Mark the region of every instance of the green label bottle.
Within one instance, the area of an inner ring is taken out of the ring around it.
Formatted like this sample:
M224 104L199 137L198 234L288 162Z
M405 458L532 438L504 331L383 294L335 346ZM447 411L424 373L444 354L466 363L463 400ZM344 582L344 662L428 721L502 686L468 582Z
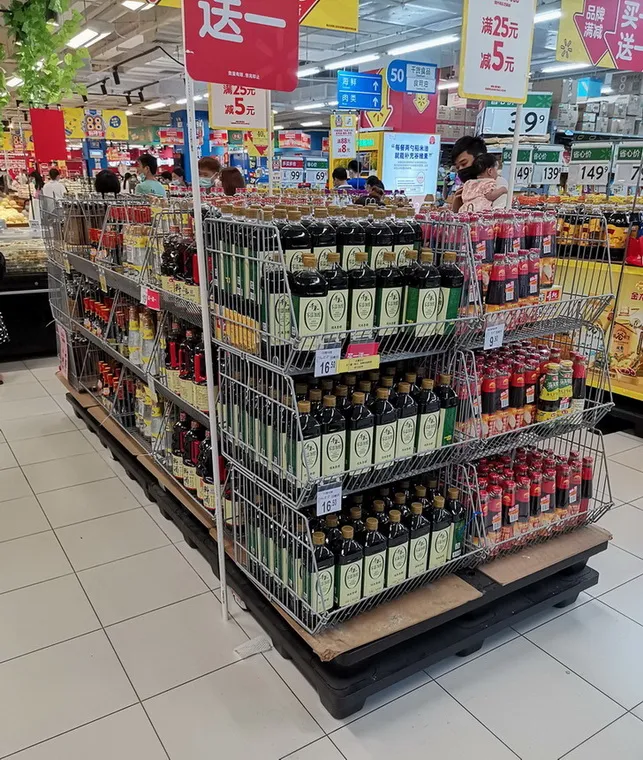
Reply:
M373 328L375 317L376 285L376 274L367 264L367 253L358 251L355 256L355 266L349 272L350 306L350 330L365 330Z
M327 262L326 267L321 273L328 285L325 333L333 333L333 338L340 340L344 339L348 324L349 294L347 273L339 266L340 255L336 252L329 252L326 258Z
M348 439L348 455L347 468L352 473L358 469L371 465L373 460L374 416L364 405L364 394L356 391L353 395L353 403L347 416Z
M404 295L404 278L400 270L395 264L395 253L388 251L383 254L381 264L376 272L376 312L375 325L382 327L396 327L402 323L402 306ZM380 336L391 336L395 334L395 329L379 331Z
M336 559L332 551L325 545L326 537L323 532L319 531L313 533L312 537L314 550L314 557L317 571L312 563L308 571L304 591L304 597L315 612L320 613L329 612L334 606L335 567Z
M390 587L398 584L404 581L407 577L408 567L409 533L407 528L402 524L401 520L402 516L399 510L393 508L388 515L390 521L388 526L387 541L386 587Z
M453 252L444 252L442 262L438 270L440 274L441 288L441 306L438 318L441 323L449 320L455 320L459 315L464 283L464 275L457 265L457 254ZM454 329L454 322L441 326L444 334L451 334Z
M373 463L377 465L394 461L395 453L397 438L397 431L398 413L389 400L389 392L387 388L377 388L376 397L369 407L375 419L374 442L374 450Z
M298 348L303 351L314 351L321 345L326 324L326 315L328 288L326 281L315 268L315 262L313 254L307 253L303 258L303 268L291 275L291 288L300 341Z
M440 428L438 434L438 439L440 442L439 446L447 446L454 443L458 401L456 393L451 386L452 376L447 374L440 375L439 384L435 390L437 396L440 402Z
M366 530L363 540L364 561L363 574L363 597L368 597L378 593L384 589L385 583L387 548L387 541L385 536L379 532L377 519L369 516L366 520Z
M344 220L338 224L336 229L337 239L337 249L340 254L342 267L345 271L349 271L354 268L357 254L365 251L366 235L365 229L358 221L358 213L356 207L347 207L344 211Z
M323 406L317 418L322 430L321 445L321 473L322 477L342 474L345 470L346 458L346 420L337 407L337 398L331 394L323 397Z
M414 330L417 337L426 338L438 334L437 320L439 319L439 314L441 294L440 287L441 280L439 271L433 264L433 255L431 251L424 250L421 255L420 265L412 270L408 281L406 311L406 324L416 324Z
M454 559L458 557L463 556L466 550L465 546L466 520L466 509L463 503L459 499L459 490L456 488L449 488L447 492L447 499L445 503L445 510L450 513L453 525L453 542L451 556Z
M424 377L418 400L417 454L429 452L441 447L442 443L440 435L441 420L440 415L440 401L433 390L434 380Z
M423 504L419 502L414 502L411 506L411 517L408 523L410 537L408 569L408 577L411 578L424 573L427 569L429 556L431 524L423 515Z
M285 259L286 267L289 272L295 272L303 269L303 258L305 254L311 253L311 237L309 231L301 222L301 213L297 210L289 210L287 214L288 219L288 223L281 228L281 241Z
M319 479L321 472L321 429L319 423L313 418L309 401L299 401L298 405L303 441L295 437L295 455L293 459L295 467L295 476L298 482L305 484L310 480ZM294 435L298 437L298 431L295 425Z
M373 219L366 229L366 250L369 255L369 265L375 270L384 266L384 257L387 252L392 252L394 243L393 233L386 221L387 211L379 208L373 212Z
M398 384L398 394L396 404L398 415L396 445L396 451L395 455L397 459L404 458L411 456L415 453L416 433L417 416L418 410L417 405L410 394L410 384L403 382Z
M431 528L431 543L429 555L429 569L434 569L443 565L451 559L451 554L453 542L453 527L451 515L445 510L445 500L443 496L437 495L434 499L434 507L430 516Z
M354 539L353 527L346 525L342 527L342 541L336 554L335 589L335 602L338 607L342 607L356 603L361 599L362 593L363 549Z

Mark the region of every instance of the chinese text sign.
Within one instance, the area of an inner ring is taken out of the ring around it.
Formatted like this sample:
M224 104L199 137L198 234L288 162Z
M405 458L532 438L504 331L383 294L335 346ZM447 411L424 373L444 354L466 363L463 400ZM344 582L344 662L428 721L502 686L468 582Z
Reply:
M465 0L460 66L461 71L459 93L461 97L485 100L498 100L515 103L524 103L527 97L528 77L531 56L536 0Z
M209 101L211 126L218 128L249 129L268 129L267 101L265 91L254 86L227 84L221 85L213 83L210 87L210 96Z

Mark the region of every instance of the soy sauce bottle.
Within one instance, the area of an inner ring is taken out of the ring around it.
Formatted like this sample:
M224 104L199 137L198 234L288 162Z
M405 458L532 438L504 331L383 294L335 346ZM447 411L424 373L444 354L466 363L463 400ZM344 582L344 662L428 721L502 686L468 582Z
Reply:
M304 598L316 613L321 613L330 611L334 607L335 573L336 557L326 545L326 536L322 531L317 531L312 534L313 548L316 568L311 564L306 575L304 586Z
M455 426L457 413L457 395L451 385L452 375L444 374L440 374L439 383L435 390L437 396L440 402L440 427L438 435L439 446L444 446L451 445L454 441Z
M346 525L341 529L342 540L336 552L335 591L335 603L338 607L342 607L357 603L362 595L362 580L363 550L359 543L355 540L353 527Z
M440 427L440 413L441 407L440 400L434 390L434 380L427 378L423 378L420 392L417 399L418 409L418 416L416 450L418 454L428 452L441 447L442 443L439 435Z
M374 456L372 461L376 465L394 461L397 437L397 430L398 412L390 401L388 389L379 387L376 392L376 397L369 407L374 416L375 424Z
M373 414L364 405L364 394L356 391L353 395L353 404L347 416L347 468L353 475L357 469L364 468L372 464L373 456L374 423L375 419Z
M348 275L339 265L340 256L337 252L333 251L323 255L326 262L321 272L328 286L326 312L325 333L332 333L332 339L341 341L345 338L348 325L349 294Z
M373 216L373 220L368 227L366 231L366 250L369 256L369 264L374 270L378 270L384 266L384 258L386 254L393 251L394 239L393 231L386 221L387 213L385 209L375 209ZM393 263L396 257L394 255Z
M466 511L464 504L459 499L459 490L456 488L449 488L447 492L447 499L445 503L445 510L450 513L453 525L453 541L451 554L451 558L456 558L462 556L465 552Z
M363 597L366 598L378 593L384 589L386 572L387 539L380 531L381 527L375 517L370 517L366 519L363 541L364 562L363 567Z
M287 269L291 273L303 269L304 265L303 256L312 252L312 242L310 232L301 222L301 213L295 209L287 212L288 223L281 228L281 242ZM313 261L313 269L315 265L315 261Z
M305 484L309 480L319 479L321 471L321 458L320 454L321 442L321 428L317 420L312 416L310 401L300 401L297 406L299 415L303 441L299 440L297 426L293 426L291 445L291 455L289 459L289 468L299 482Z
M354 267L349 270L350 308L350 330L370 330L374 327L376 292L377 281L375 273L367 264L367 254L363 252L356 252L354 258ZM366 337L358 335L352 337Z
M373 501L371 516L377 519L380 530L385 531L390 520L386 511L386 506L384 500L380 499L377 499Z
M346 459L346 420L337 407L337 397L330 395L323 397L323 406L317 416L317 420L321 428L321 477L339 475L344 472Z
M396 408L398 413L397 434L396 449L396 459L412 456L415 452L416 430L418 408L416 403L410 395L410 385L404 381L398 384L398 395L396 404Z
M402 305L404 297L404 277L401 271L395 264L395 254L391 251L385 251L382 256L382 262L376 271L376 309L375 324L380 327L387 327L391 329L379 330L380 342L384 345L391 342L397 331L393 329L403 323L402 312Z
M404 265L409 251L418 251L416 230L407 220L407 212L403 209L396 209L393 218L389 223L393 231L394 239L393 249L396 254L398 267Z
M365 253L366 235L366 231L357 218L357 209L348 207L344 211L345 218L337 227L336 231L337 237L337 249L341 256L341 264L344 270L349 271L355 267L356 263L356 254L361 253Z
M328 285L325 279L315 268L315 259L312 254L307 253L302 256L302 267L290 275L290 283L293 300L293 305L298 327L299 339L298 349L305 352L312 352L321 345L323 332L325 332Z
M445 252L442 258L442 262L439 267L441 282L441 307L438 318L439 321L456 320L459 314L462 297L462 292L464 285L464 275L457 265L457 254L454 252ZM444 325L443 334L450 334L454 328L454 323Z
M445 500L443 496L437 495L434 500L434 506L429 518L431 525L431 543L429 557L429 570L442 566L451 559L451 553L453 545L453 529L452 518L450 514L445 508Z
M329 254L336 252L337 242L336 230L329 220L329 211L325 208L315 208L314 217L308 228L311 239L312 252L316 260L316 265L319 270L324 270L328 268L330 263L328 259Z
M429 556L431 524L423 515L423 505L418 502L414 502L411 506L411 517L408 522L408 526L410 538L408 562L408 577L411 578L426 572Z
M326 544L335 554L340 546L343 538L339 524L338 514L334 513L327 516L325 520L324 530L326 538Z
M402 516L399 510L394 509L389 512L389 523L386 536L388 545L386 575L386 587L391 587L400 583L407 579L408 569L409 532L405 525L401 524Z

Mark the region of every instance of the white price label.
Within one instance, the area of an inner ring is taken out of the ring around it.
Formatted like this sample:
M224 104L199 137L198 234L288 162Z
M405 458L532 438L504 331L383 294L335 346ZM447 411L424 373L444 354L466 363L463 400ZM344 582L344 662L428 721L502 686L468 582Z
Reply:
M341 355L341 348L339 347L326 348L320 349L316 351L315 360L315 377L322 377L337 374L337 368Z
M485 331L484 350L490 350L502 347L504 340L505 326L503 323L498 325L494 325L487 327Z
M147 286L143 285L141 285L140 292L140 301L141 305L146 306L147 306Z
M330 486L319 488L317 494L316 515L322 517L337 512L341 511L342 489L341 484L335 484Z
M106 276L104 268L100 267L98 269L98 275L100 288L103 292L108 293L108 289L106 281Z
M569 165L568 186L573 185L593 185L604 186L608 184L610 171L610 163L572 163Z
M533 180L534 184L559 184L561 170L561 166L557 165L537 165L534 167Z
M631 186L636 186L640 183L641 167L640 163L618 163L615 168L615 183Z
M531 184L534 170L533 164L524 164L522 165L517 165L515 172L515 186L527 186Z

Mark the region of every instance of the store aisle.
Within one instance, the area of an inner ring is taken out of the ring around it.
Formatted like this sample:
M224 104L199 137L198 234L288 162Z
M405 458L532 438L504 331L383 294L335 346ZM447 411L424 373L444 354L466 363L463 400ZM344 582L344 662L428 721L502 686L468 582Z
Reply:
M387 760L422 750L447 760L471 756L484 760L558 760L641 759L643 751L643 440L621 433L608 436L613 491L620 505L601 523L615 535L612 547L590 563L601 572L600 585L581 595L572 609L550 611L488 641L482 651L467 659L452 658L370 700L362 713L343 722L331 718L294 666L273 651L240 662L233 649L262 632L256 621L233 604L234 619L225 625L220 619L219 584L204 561L186 543L74 415L55 376L56 359L0 365L6 383L0 387L0 713L0 756L24 760L208 760L214 757L267 760Z

